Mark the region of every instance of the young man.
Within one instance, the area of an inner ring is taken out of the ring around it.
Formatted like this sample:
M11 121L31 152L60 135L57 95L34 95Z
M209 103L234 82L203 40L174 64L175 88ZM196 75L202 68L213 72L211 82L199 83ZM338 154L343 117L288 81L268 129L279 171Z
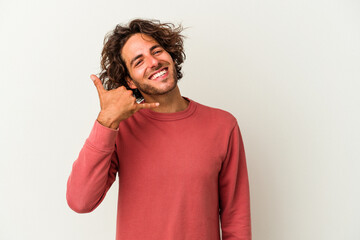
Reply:
M106 40L102 54L102 72L99 79L95 75L91 75L99 95L101 110L85 143L73 165L67 184L67 202L74 211L81 213L91 212L101 203L118 174L119 184L116 240L220 240L219 217L220 217L223 240L251 240L249 183L243 143L236 119L228 112L203 105L181 95L177 83L182 76L181 65L185 57L181 32L181 27L173 28L171 24L163 24L157 21L135 19L126 26L118 25ZM143 97L143 102L136 101Z

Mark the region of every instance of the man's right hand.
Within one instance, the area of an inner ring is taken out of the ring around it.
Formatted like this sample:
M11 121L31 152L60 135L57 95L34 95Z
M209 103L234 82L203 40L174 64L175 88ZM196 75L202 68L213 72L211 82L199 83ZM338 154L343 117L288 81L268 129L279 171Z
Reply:
M123 85L115 89L109 90L105 90L102 84L100 79L94 75L90 75L91 78L96 86L100 101L101 110L98 116L97 121L104 126L114 129L117 129L121 121L126 119L139 110L145 108L154 108L160 105L157 103L144 103L138 104L131 90L127 90Z

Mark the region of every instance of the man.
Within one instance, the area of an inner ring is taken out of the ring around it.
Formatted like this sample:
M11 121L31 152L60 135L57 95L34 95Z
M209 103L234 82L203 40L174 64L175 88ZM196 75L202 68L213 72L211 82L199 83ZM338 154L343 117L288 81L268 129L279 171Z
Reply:
M177 83L182 76L181 65L185 57L181 32L181 27L173 28L171 24L163 24L157 21L135 19L126 26L117 25L113 32L107 37L102 54L102 72L99 79L95 75L91 75L99 95L101 110L85 143L73 165L67 184L67 202L74 211L81 213L91 212L101 203L118 174L119 184L116 240L220 240L219 219L220 217L223 240L251 240L249 183L244 149L240 131L236 119L228 112L203 105L181 95ZM144 98L139 104L137 99Z

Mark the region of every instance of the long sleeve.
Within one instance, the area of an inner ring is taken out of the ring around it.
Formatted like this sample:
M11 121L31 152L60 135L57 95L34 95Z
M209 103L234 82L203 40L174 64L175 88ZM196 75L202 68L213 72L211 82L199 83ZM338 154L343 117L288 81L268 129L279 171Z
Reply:
M89 136L86 140L80 152L78 157L72 166L72 170L67 182L67 188L66 197L69 207L76 212L81 213L85 213L93 211L103 200L107 192L116 178L116 174L118 170L118 163L115 143L118 130L113 130L102 125L96 120L91 131Z
M240 131L238 124L236 124L232 131L229 141L228 149L226 157L223 162L219 175L219 199L220 215L222 234L222 240L251 240L251 227L250 204L250 200L249 185L247 169L244 147Z

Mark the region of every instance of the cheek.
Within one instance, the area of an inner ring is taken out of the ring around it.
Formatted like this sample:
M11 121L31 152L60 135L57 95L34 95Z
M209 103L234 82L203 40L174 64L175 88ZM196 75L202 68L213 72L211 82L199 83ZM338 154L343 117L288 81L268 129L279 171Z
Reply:
M170 54L167 54L167 57L168 61L174 63L172 58Z
M140 66L142 67L137 68L136 70L132 71L132 74L131 74L133 78L138 79L143 77L144 75L144 67Z

